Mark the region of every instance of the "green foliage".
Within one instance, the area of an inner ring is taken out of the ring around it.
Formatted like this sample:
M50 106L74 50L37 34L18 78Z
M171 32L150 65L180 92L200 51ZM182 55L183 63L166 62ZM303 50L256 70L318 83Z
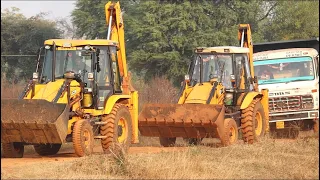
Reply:
M203 46L238 45L237 36L237 26L241 23L243 24L250 23L253 35L253 42L276 41L274 40L306 38L318 36L319 22L319 1L272 1L250 0L243 1L219 0L203 0L199 1L187 0L175 0L167 1L163 0L153 1L147 1L127 0L119 2L124 10L124 15L126 46L126 50L130 69L140 76L145 78L145 80L149 80L156 76L161 76L165 75L177 85L179 85L183 75L187 73L187 68L192 56L195 47ZM76 4L76 8L72 14L73 21L78 28L77 34L89 38L102 38L106 37L107 31L104 9L107 0L79 0Z
M20 13L18 8L12 8L11 10L5 9L1 14L1 55L36 55L37 51L43 44L46 39L55 38L59 38L60 32L55 26L55 22L43 19L45 14L41 13L33 17L27 18ZM30 76L35 69L36 63L36 57L30 58L8 57L6 58L1 58L2 72L6 72L6 76L10 79L14 77L17 71L20 70L21 72L18 77L15 77L19 79L23 77L26 78ZM7 65L5 70L2 68Z
M106 38L107 34L107 29L105 13L105 7L106 3L110 0L77 0L75 8L72 12L72 22L78 27L77 30L76 35L80 37L85 37L89 39L102 38ZM135 1L131 0L124 0L126 1L121 1L121 8L126 7L131 5Z
M268 24L264 27L268 33L266 33L267 37L265 38L269 41L275 41L297 39L306 39L310 38L319 37L319 1L279 1L277 6L274 11L274 17L270 18Z

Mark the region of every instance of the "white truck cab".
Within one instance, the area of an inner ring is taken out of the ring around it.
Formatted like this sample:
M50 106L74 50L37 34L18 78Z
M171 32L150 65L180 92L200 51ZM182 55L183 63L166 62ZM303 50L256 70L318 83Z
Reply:
M300 127L301 130L310 130L318 120L319 112L319 58L318 51L312 48L292 48L288 49L284 49L264 51L253 54L255 72L255 76L257 76L259 85L259 89L269 89L269 101L270 131L274 131L278 129L283 129L293 127Z

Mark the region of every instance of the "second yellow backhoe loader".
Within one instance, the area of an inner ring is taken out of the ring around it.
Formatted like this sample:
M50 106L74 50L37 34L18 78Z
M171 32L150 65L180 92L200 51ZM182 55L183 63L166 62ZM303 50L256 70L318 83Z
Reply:
M93 40L76 40L54 39L46 40L42 49L44 53L44 61L40 69L40 52L36 70L32 79L26 87L19 99L1 100L1 141L3 149L3 156L9 158L18 158L23 157L24 145L33 145L36 152L40 155L52 155L57 153L64 142L72 142L75 152L78 156L84 156L92 153L95 139L101 139L101 144L104 151L108 152L113 144L121 144L126 148L132 143L138 143L138 93L131 86L126 63L124 33L124 25L121 15L119 2L115 3L108 2L105 7L108 30L107 39Z
M189 68L189 74L185 76L185 81L180 94L178 104L148 104L144 106L138 118L139 122L139 129L142 136L159 137L161 146L174 146L177 137L181 137L185 139L190 143L197 144L204 138L220 138L222 145L229 145L235 143L238 138L238 129L242 130L243 140L249 144L253 143L259 137L264 135L268 128L268 90L264 90L258 91L257 79L254 77L253 60L252 56L253 50L251 39L251 32L249 24L241 24L239 27L238 36L240 47L226 46L197 48L195 52L196 57L192 62Z

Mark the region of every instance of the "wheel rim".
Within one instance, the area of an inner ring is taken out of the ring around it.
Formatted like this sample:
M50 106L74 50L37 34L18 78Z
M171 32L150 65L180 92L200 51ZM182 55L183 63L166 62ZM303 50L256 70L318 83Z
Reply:
M118 142L121 143L125 142L125 141L127 138L128 133L127 124L126 120L124 118L120 118L118 124Z
M236 137L236 129L234 127L230 127L229 131L230 133L230 138L229 138L231 145L234 141L235 143Z
M89 148L91 144L91 140L90 142L91 136L88 130L86 128L83 132L84 141L84 145L86 149L90 149Z
M257 112L255 118L255 133L258 137L261 133L262 131L262 116L260 112Z

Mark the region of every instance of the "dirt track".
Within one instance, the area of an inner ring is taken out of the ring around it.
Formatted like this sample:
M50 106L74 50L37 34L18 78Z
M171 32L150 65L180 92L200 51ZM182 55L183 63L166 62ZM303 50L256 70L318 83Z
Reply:
M1 158L1 168L8 169L14 168L16 166L25 166L32 163L48 162L61 161L66 161L73 160L77 158L79 158L74 154L74 150L70 147L71 148L65 148L60 151L57 155L47 156L40 156L36 154L31 148L30 151L25 153L23 158ZM171 147L167 148L159 147L132 147L128 150L130 154L143 153L156 153L172 151L180 151L185 149L185 147ZM102 153L102 148L98 146L96 146L93 152L97 154Z
M24 166L35 163L50 162L59 161L63 162L64 161L74 160L78 158L74 152L71 142L67 144L63 145L58 154L50 156L41 156L37 154L34 150L32 146L27 146L25 149L24 158L1 158L1 169L5 169L10 171L10 170L17 166ZM182 151L186 149L186 146L168 147L162 147L152 146L135 147L135 146L129 148L129 154L148 153L173 152L171 151ZM103 152L102 148L98 142L94 148L94 154L100 154ZM213 143L209 143L208 139L203 141L208 145L212 147L219 147L219 141L213 141ZM274 141L278 143L289 142L293 142L298 139L275 139ZM309 136L314 133L310 132L300 132L300 138ZM243 141L238 141L239 143Z
M78 158L74 152L73 148L69 145L65 145L68 147L62 147L62 148L57 155L47 156L41 156L34 152L34 151L30 145L29 148L25 153L23 158L1 158L1 168L8 169L14 168L16 166L25 166L29 164L45 162L64 161L74 160L74 159ZM186 147L157 147L148 146L144 147L130 147L129 152L129 154L146 153L156 153L165 152L178 151L182 151L186 149ZM94 149L94 154L99 154L103 152L101 146L97 145ZM295 140L289 139L278 139L277 141L293 141Z
M31 145L25 148L25 157L16 159L4 158L1 159L1 177L4 179L10 179L35 178L46 179L50 178L57 179L63 178L72 179L86 178L87 179L148 179L152 178L156 175L161 179L168 179L168 174L172 174L169 179L176 179L197 178L208 179L213 178L212 174L216 174L217 179L227 178L234 179L239 178L244 179L248 179L247 173L252 174L252 179L277 179L281 178L290 179L317 179L318 175L318 138L312 137L300 137L297 139L273 139L267 138L253 145L247 146L240 141L232 147L222 148L216 143L210 139L198 147L194 148L188 147L184 144L177 143L178 147L166 148L160 147L157 141L147 143L144 141L137 145L133 145L129 151L130 156L126 156L126 166L119 166L119 161L112 158L108 158L104 159L104 155L79 158L74 154L72 143L64 144L57 155L46 157L37 155ZM102 154L102 149L98 142L94 150L94 154ZM266 168L275 173L265 173ZM162 152L176 152L181 151L178 153L159 153ZM228 168L233 171L223 171ZM124 168L126 170L124 174L118 172L123 172ZM183 176L177 176L177 174L183 174Z

